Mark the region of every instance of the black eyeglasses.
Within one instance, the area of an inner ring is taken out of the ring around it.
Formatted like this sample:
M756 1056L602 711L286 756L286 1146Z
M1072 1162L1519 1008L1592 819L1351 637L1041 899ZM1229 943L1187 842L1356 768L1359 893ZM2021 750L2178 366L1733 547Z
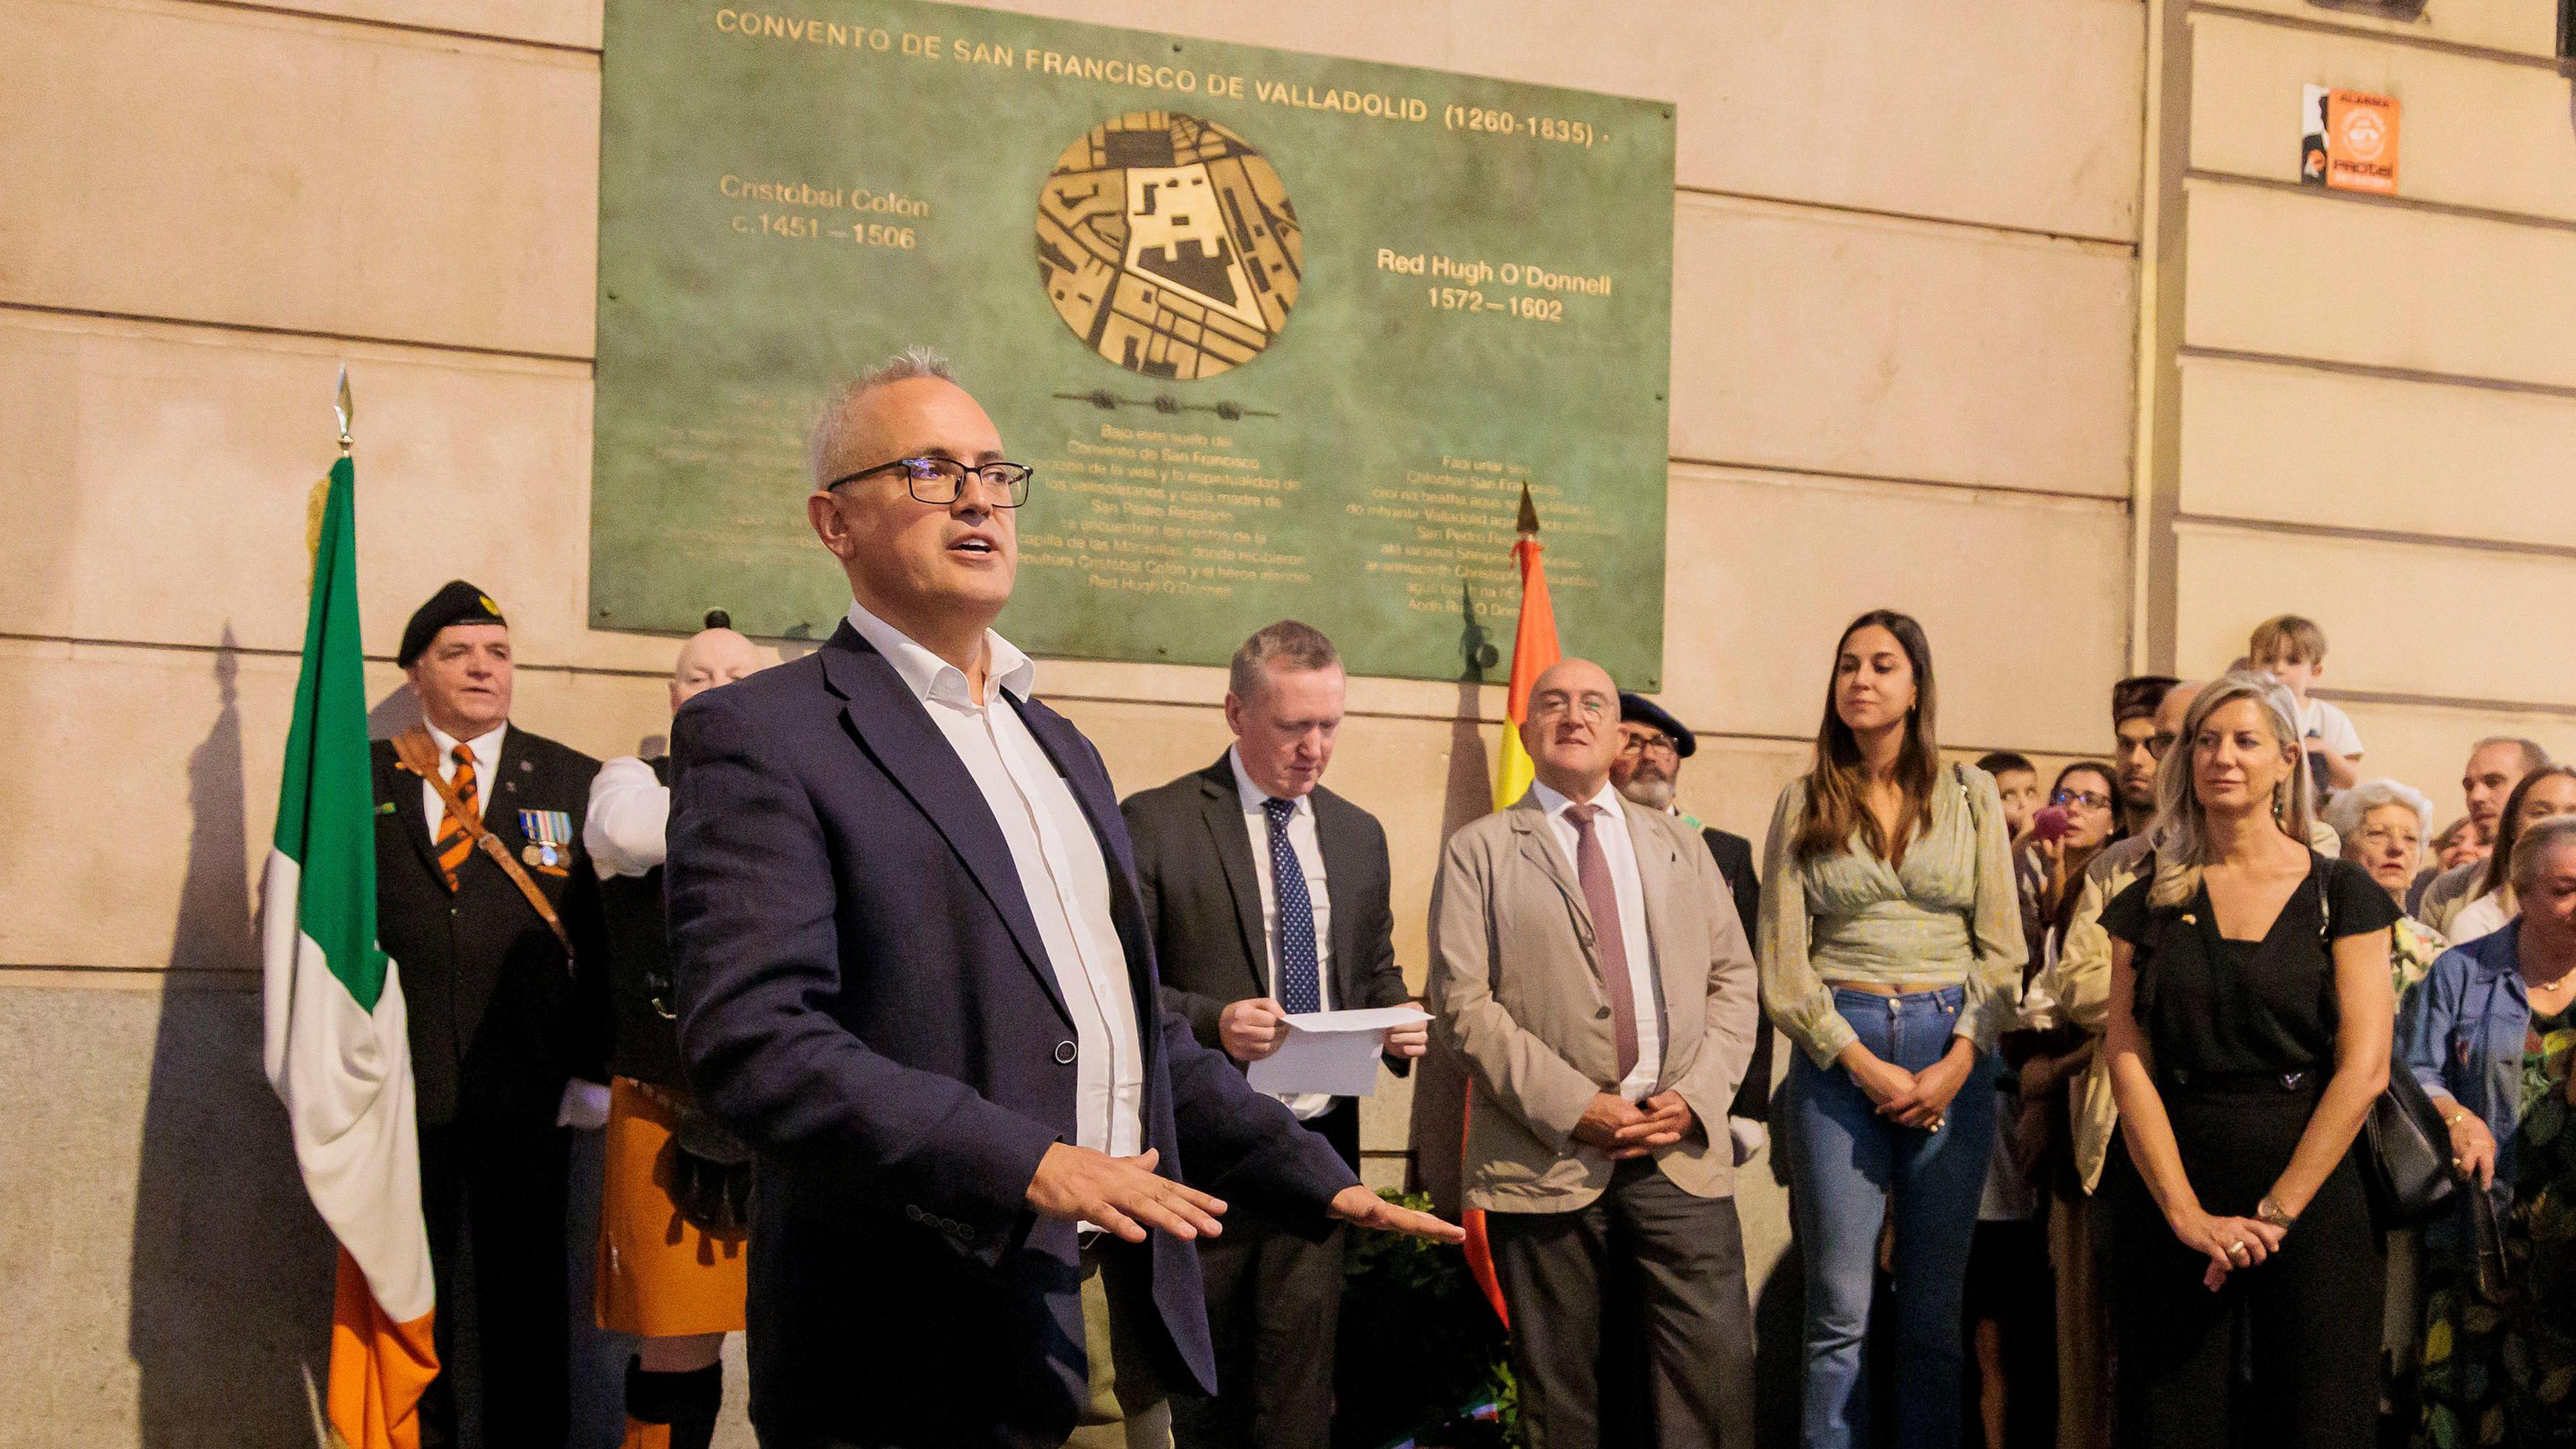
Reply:
M2081 803L2092 809L2108 809L2111 803L2110 797L2099 793L2069 789L2059 789L2052 797L2052 804L2061 807Z
M1679 759L1677 745L1671 738L1659 732L1632 732L1627 735L1622 744L1621 754L1659 755Z
M1024 505L1029 497L1034 469L1027 465L1002 461L976 465L946 457L922 456L899 459L840 476L823 485L823 491L831 491L846 483L889 471L903 470L911 497L923 503L940 506L952 505L961 495L969 475L981 481L1001 506L1014 508Z

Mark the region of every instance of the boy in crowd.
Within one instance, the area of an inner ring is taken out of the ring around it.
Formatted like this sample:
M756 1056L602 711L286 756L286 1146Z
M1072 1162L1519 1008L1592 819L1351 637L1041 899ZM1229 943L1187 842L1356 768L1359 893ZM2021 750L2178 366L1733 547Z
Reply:
M2041 787L2037 770L2030 760L2017 752L1997 751L1986 755L1976 762L1977 767L1993 777L1999 790L2010 839L2017 843L2023 838L2042 803Z
M2313 762L2321 766L2318 772L2320 793L2352 787L2359 779L2357 764L2364 747L2348 716L2331 702L2310 699L2309 690L2322 675L2327 642L2320 626L2304 617L2285 614L2265 621L2253 630L2247 655L2253 667L2270 673L2291 691L2298 708L2299 724Z

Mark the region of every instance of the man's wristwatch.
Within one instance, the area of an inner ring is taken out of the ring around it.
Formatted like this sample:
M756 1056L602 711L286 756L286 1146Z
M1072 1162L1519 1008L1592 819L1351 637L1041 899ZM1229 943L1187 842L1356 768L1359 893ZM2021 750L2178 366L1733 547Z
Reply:
M2295 1225L2296 1215L2285 1211L2268 1194L2259 1201L2256 1210L2256 1216L2260 1221L2287 1232Z

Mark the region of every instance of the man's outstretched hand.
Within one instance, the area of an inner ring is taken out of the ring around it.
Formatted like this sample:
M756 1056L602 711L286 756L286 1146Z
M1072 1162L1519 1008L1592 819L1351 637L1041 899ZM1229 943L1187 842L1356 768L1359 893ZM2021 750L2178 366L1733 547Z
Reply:
M1046 1150L1024 1197L1033 1210L1052 1219L1092 1223L1130 1242L1144 1242L1152 1229L1186 1240L1221 1233L1218 1217L1227 1211L1224 1201L1154 1172L1159 1153L1150 1148L1134 1158L1117 1157L1061 1141Z
M1334 1217L1366 1229L1403 1233L1441 1243L1457 1244L1465 1241L1464 1229L1434 1215L1405 1208L1384 1199L1364 1185L1354 1185L1342 1190L1330 1203L1330 1212Z

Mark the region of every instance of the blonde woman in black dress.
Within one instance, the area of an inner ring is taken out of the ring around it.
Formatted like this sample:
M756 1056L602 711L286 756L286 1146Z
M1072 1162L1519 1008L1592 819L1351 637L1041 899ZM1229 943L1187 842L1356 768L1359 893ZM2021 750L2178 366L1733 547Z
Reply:
M2310 848L2306 765L2288 693L2266 675L2230 673L2201 692L2159 774L2154 871L2109 903L2101 920L2115 941L2107 1049L2126 1151L2108 1179L2112 1197L2120 1442L2157 1449L2223 1449L2238 1431L2281 1449L2351 1449L2375 1438L2383 1263L2360 1171L2356 1139L2390 1072L2393 1002L2388 955L2396 907L2366 872ZM2234 1372L2241 1357L2252 1365L2250 1390Z

